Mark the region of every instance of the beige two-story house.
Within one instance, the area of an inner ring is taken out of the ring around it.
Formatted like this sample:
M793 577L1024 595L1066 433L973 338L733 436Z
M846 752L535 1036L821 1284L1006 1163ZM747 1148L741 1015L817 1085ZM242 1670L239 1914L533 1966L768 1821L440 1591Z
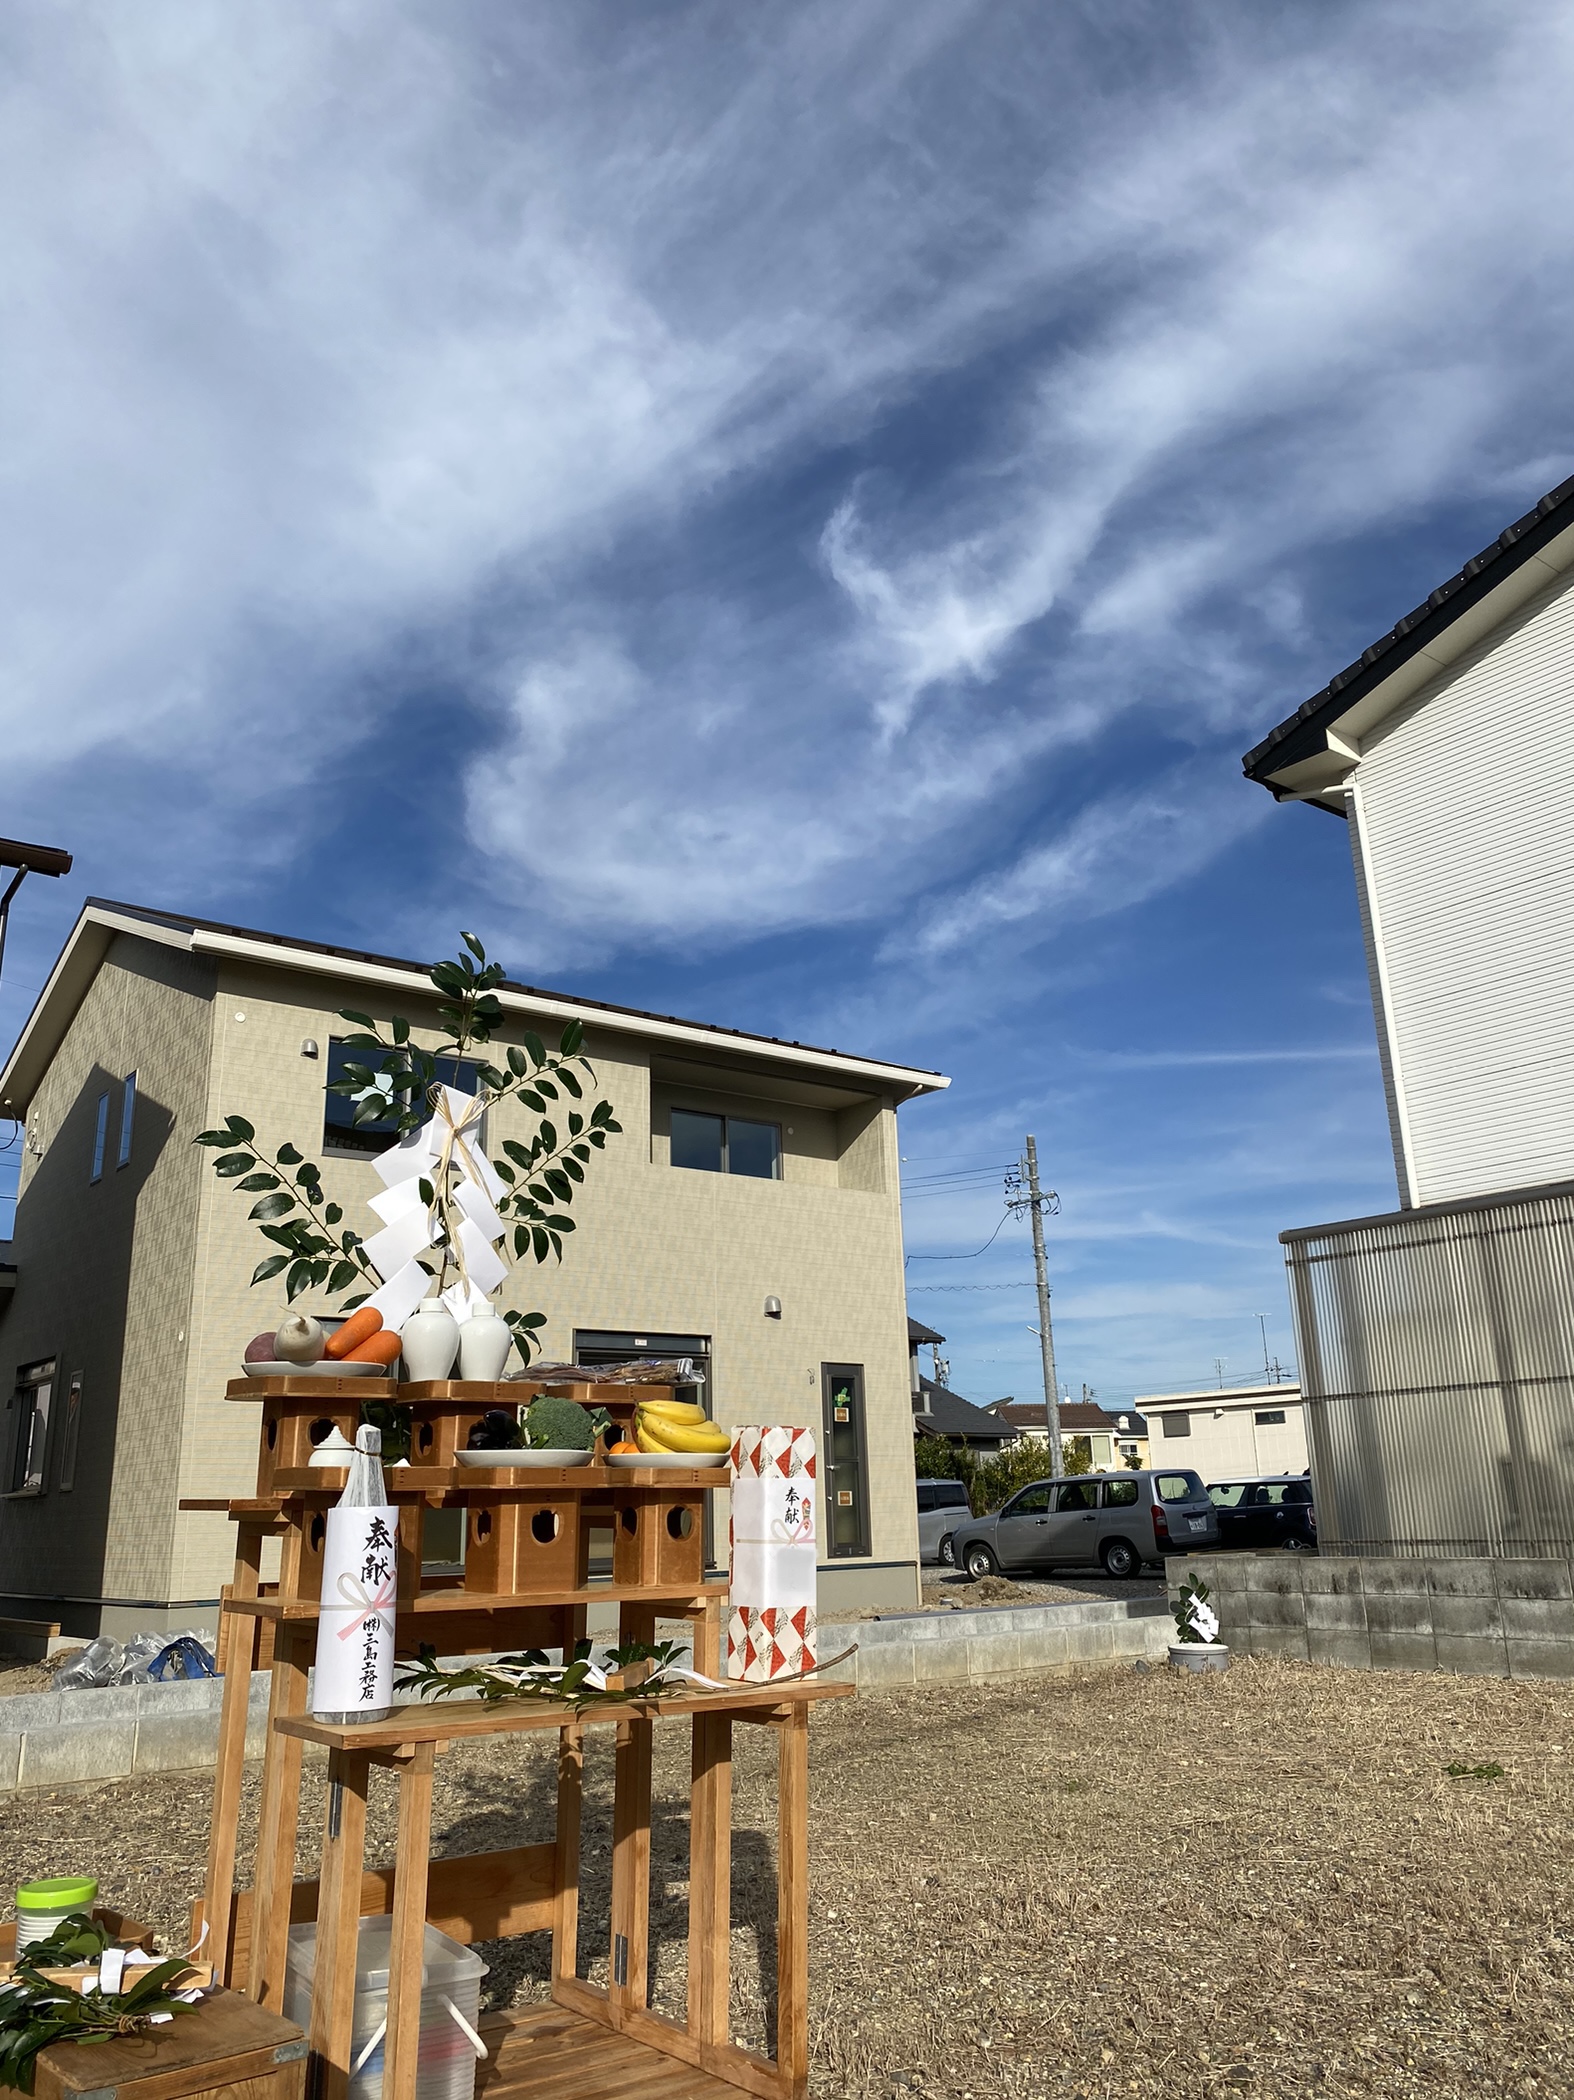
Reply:
M339 1063L340 1007L409 1018L417 1042L436 1047L435 995L421 965L90 899L0 1077L0 1111L22 1122L24 1150L13 1244L14 1288L0 1297L0 1379L11 1396L0 1452L0 1611L58 1620L72 1633L210 1618L231 1564L231 1528L220 1514L181 1511L181 1500L248 1493L255 1479L256 1416L224 1395L249 1339L285 1309L278 1284L249 1285L264 1248L240 1198L191 1139L232 1112L247 1116L270 1151L287 1140L322 1167L327 1191L365 1237L374 1232L372 1140L348 1127L343 1098L325 1090ZM515 1269L503 1301L546 1313L545 1356L583 1361L680 1354L696 1358L718 1420L812 1425L821 1435L821 1609L917 1604L917 1550L896 1125L898 1106L948 1084L933 1073L506 983L500 1045L580 1019L600 1088L623 1128L588 1172L563 1264ZM506 1103L485 1135L489 1152L533 1126Z

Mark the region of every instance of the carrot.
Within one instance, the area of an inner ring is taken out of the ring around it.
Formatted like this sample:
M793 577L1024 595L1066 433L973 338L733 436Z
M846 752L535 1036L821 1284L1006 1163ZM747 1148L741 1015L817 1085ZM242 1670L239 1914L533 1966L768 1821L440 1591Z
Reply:
M373 1307L362 1307L354 1312L327 1341L324 1354L331 1359L341 1359L351 1354L358 1344L378 1332L383 1326L381 1314Z
M384 1330L374 1334L352 1348L346 1357L339 1360L354 1362L372 1362L390 1366L402 1351L399 1333L389 1330Z

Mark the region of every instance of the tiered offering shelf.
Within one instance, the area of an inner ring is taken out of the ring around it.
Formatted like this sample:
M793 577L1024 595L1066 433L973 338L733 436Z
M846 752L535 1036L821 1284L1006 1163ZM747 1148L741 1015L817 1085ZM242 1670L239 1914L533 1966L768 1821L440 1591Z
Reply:
M586 2100L705 2100L740 2089L766 2100L802 2100L807 2084L807 1731L811 1708L852 1688L807 1680L620 1700L583 1709L540 1700L400 1706L386 1722L337 1728L307 1715L307 1685L321 1596L323 1522L347 1475L307 1461L334 1427L351 1440L367 1400L409 1408L413 1463L384 1472L390 1503L400 1511L395 1652L493 1653L525 1645L570 1651L592 1606L616 1606L620 1641L653 1641L658 1617L691 1620L695 1669L721 1678L724 1583L703 1575L704 1497L730 1485L722 1467L462 1467L454 1458L483 1414L550 1390L605 1409L622 1428L653 1389L512 1381L397 1385L385 1379L311 1375L230 1383L228 1399L262 1405L256 1493L182 1507L227 1511L238 1529L234 1580L224 1598L225 1688L206 1889L193 1928L206 1931L219 1975L266 2007L281 2008L291 1923L317 1920L318 1944L311 2030L313 2100L347 2100L357 1931L362 1916L392 1915L393 1943L383 2100L415 2100L424 1923L467 1942L538 1930L551 1933L552 2004L486 2023L497 2049L477 2077L484 2100L554 2100L569 2089ZM740 2049L729 2040L732 1725L736 1719L776 1731L779 1757L776 2056ZM451 1741L556 1730L558 1826L550 1843L430 1862L434 1758ZM689 2007L681 2024L652 2012L647 1993L652 1737L669 1721L691 1728ZM616 1729L609 1985L598 1990L579 1977L579 1858L584 1734L598 1725ZM237 1836L252 1668L272 1671L256 1853L250 1887L236 1888ZM329 1784L320 1878L294 1880L301 1759L307 1744L327 1751ZM401 1798L395 1868L367 1869L362 1854L371 1766L396 1772ZM463 1572L432 1566L422 1551L428 1513L458 1508L466 1513ZM277 1541L278 1582L262 1582L263 1550ZM591 1579L592 1540L601 1565L611 1558L611 1581Z

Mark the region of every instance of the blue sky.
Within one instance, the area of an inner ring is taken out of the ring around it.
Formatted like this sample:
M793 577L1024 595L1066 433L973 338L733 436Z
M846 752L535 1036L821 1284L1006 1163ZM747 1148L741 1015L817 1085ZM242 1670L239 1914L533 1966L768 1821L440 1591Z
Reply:
M1551 4L967 4L962 0L612 5L89 2L13 8L0 25L0 228L7 254L0 831L72 847L74 875L21 892L0 1002L8 1041L84 893L97 892L386 951L436 955L465 923L532 981L946 1069L951 1093L904 1116L911 1176L1004 1167L1031 1128L1064 1209L1049 1228L1062 1378L1111 1398L1249 1373L1269 1348L1292 1355L1276 1231L1395 1201L1342 824L1244 785L1239 754L1573 465L1574 20ZM977 1398L1036 1391L1026 1228L1012 1223L976 1260L913 1259L914 1311L949 1335L954 1384ZM987 1176L908 1203L913 1256L968 1255L995 1229L1001 1196Z

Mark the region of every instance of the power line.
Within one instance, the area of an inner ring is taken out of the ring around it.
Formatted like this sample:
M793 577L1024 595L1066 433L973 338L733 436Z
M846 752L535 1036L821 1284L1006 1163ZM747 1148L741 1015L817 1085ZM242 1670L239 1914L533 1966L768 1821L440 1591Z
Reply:
M913 1292L925 1291L958 1292L987 1292L1036 1287L1033 1283L1025 1279L1014 1282L984 1285L973 1284L953 1285L915 1285L910 1287Z
M982 1247L967 1254L912 1254L905 1257L905 1261L920 1259L975 1259L989 1248L1012 1213L1008 1210L1002 1217L991 1236Z

